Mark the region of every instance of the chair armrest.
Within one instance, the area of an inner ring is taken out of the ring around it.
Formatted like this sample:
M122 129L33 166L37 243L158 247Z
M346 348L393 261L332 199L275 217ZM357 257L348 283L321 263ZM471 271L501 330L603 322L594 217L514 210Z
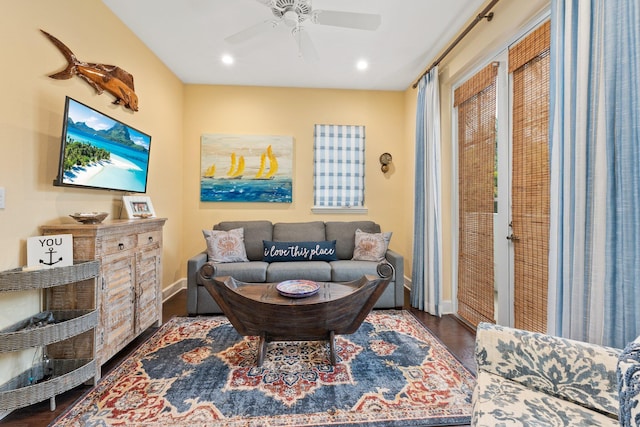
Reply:
M619 420L620 426L627 427L640 425L640 336L626 346L619 358L617 370L618 386L620 407L619 410Z
M197 288L197 277L199 269L208 261L207 253L204 251L188 259L187 270L187 313L197 313L197 299L198 295Z
M395 283L395 307L403 307L404 303L404 259L402 255L392 250L388 249L385 256L386 260L391 264L395 272L394 285Z
M554 336L495 325L487 323L479 323L476 333L475 355L478 372L485 371L519 383L529 388L617 416L618 410L618 400L616 366L620 350Z

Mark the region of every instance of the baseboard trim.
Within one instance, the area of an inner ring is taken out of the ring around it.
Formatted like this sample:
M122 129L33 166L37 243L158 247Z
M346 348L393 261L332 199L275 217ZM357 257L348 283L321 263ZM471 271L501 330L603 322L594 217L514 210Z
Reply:
M443 315L446 314L455 314L455 312L453 308L453 302L450 300L443 300L441 304L441 311Z
M176 294L183 289L187 289L187 283L186 278L182 278L184 279L180 279L162 290L162 298L163 302L164 302Z
M454 305L452 300L445 300L441 302L441 311L442 315L449 314L455 314L455 312ZM412 286L412 282L410 278L406 277L404 279L404 286L406 291L410 293Z

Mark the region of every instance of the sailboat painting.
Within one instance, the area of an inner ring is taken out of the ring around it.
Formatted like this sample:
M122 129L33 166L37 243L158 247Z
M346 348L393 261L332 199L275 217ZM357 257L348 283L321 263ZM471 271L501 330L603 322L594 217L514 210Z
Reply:
M201 139L201 161L200 172L201 202L265 202L292 203L293 159L293 136L215 134L202 134Z

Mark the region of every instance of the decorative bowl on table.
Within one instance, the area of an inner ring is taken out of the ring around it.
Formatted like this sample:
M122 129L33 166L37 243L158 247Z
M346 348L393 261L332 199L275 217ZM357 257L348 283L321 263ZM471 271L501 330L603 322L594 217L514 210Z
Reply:
M316 294L319 290L319 285L315 282L307 280L289 280L278 283L276 286L277 291L283 296L293 298L302 298L311 296Z
M90 212L86 213L76 213L68 215L77 221L84 224L96 224L100 223L108 216L108 212Z

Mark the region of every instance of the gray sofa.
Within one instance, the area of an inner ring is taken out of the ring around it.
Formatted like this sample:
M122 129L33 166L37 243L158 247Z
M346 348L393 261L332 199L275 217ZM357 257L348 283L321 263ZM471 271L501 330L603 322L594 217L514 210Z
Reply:
M231 276L240 281L255 283L281 282L285 280L302 279L317 281L346 282L358 279L365 275L380 275L379 270L383 275L391 269L392 277L390 283L373 308L402 308L404 301L404 271L402 255L388 249L383 262L352 260L355 244L355 234L357 229L369 233L381 233L380 226L372 221L323 222L319 221L296 223L277 223L273 224L269 221L227 221L216 224L212 229L227 231L239 228L244 229L244 241L248 262L211 263L215 269L215 276ZM264 246L262 241L285 242L330 241L336 240L336 261L281 261L267 262L263 261ZM218 314L222 311L202 284L198 274L199 269L208 261L207 251L204 251L188 259L187 295L187 311L189 315Z

